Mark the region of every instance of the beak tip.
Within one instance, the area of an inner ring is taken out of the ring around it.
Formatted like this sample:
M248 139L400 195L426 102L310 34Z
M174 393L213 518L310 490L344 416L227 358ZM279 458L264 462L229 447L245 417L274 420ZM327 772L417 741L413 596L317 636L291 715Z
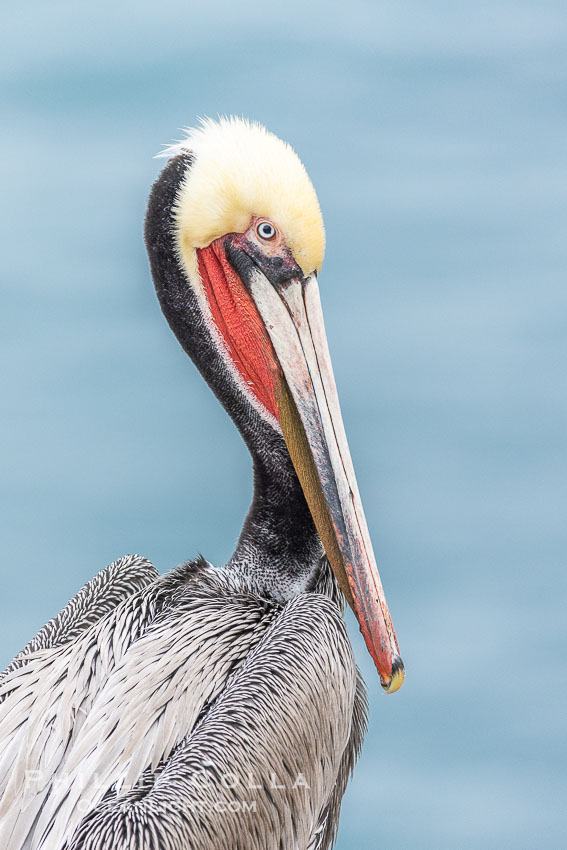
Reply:
M400 656L396 654L393 658L390 679L385 681L381 677L381 686L386 694L391 694L400 689L404 681L405 675L405 670L403 662Z

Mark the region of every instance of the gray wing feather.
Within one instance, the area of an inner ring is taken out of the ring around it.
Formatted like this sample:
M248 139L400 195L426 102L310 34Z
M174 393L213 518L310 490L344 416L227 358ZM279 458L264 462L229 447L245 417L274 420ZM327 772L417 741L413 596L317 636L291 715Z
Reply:
M128 556L113 563L82 588L61 613L51 620L14 660L0 678L0 847L27 847L35 818L48 796L71 740L78 734L99 686L132 640L139 636L155 608L155 601L145 590L159 575L149 562L138 556Z
M328 825L331 816L337 818L344 785L357 751L364 725L364 698L357 689L357 673L341 613L328 598L306 593L287 604L238 668L225 683L217 699L155 773L145 772L138 784L122 797L112 788L80 823L65 850L208 850L305 850L309 847L327 848L333 838L335 823Z
M99 689L78 736L66 753L64 766L65 778L51 794L41 815L37 828L38 836L45 830L42 847L58 848L81 820L84 812L98 803L110 787L115 786L122 794L137 783L146 768L154 769L171 754L172 750L194 726L203 709L217 698L234 668L242 662L269 623L273 609L258 599L245 595L227 600L217 592L216 597L200 596L192 587L187 589L186 599L154 621L139 640L130 647Z
M345 749L334 788L322 813L319 825L309 845L308 850L326 850L334 844L338 828L342 799L356 762L360 754L367 726L368 702L363 678L357 668L356 689L353 710L351 730L349 741Z
M13 670L24 665L29 655L43 649L54 648L74 640L84 631L117 607L121 601L159 578L159 573L149 561L138 555L127 555L115 561L97 574L94 578L87 582L59 613L44 625L38 633L14 659L0 676L0 680Z
M103 577L101 584L112 588L119 605L108 611L100 597L91 596L101 615L90 626L84 602L76 605L77 617L56 618L42 640L52 648L32 647L0 682L0 738L0 845L7 850L186 850L265 850L325 850L333 841L342 795L364 733L365 704L341 614L331 599L314 593L300 595L283 608L227 584L227 577L201 566L198 573L189 565L155 581L149 564L141 588L128 595L132 585ZM238 772L236 789L227 787L222 777ZM247 776L259 776L252 789L242 785ZM202 786L193 780L204 775L208 781ZM227 807L220 815L215 804Z

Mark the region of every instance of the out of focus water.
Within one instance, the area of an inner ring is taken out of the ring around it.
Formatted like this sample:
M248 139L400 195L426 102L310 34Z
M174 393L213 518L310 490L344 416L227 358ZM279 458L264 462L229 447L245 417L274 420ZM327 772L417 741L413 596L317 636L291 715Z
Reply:
M447 850L566 847L566 515L567 16L562 2L374 2L200 3L32 2L5 7L0 65L4 117L0 161L2 194L1 439L2 591L0 601L1 666L95 572L122 553L141 552L163 571L200 551L220 563L230 554L250 498L250 460L231 423L170 335L153 295L141 234L146 194L159 166L151 156L197 116L236 113L259 119L296 146L317 187L328 228L328 251L321 282L330 344L361 491L408 671L402 692L384 698L355 628L351 631L371 692L371 726L362 758L343 805L339 850Z

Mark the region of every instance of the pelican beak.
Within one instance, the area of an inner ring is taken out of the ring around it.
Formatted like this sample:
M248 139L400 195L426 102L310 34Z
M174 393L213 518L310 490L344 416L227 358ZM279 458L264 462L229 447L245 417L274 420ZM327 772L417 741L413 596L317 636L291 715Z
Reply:
M247 284L271 341L285 379L277 392L281 428L304 493L330 563L341 588L357 618L368 649L378 670L383 689L389 694L401 688L404 678L404 668L376 563L362 506L345 433L327 343L316 275L292 278L275 284L268 279L258 267L249 272Z

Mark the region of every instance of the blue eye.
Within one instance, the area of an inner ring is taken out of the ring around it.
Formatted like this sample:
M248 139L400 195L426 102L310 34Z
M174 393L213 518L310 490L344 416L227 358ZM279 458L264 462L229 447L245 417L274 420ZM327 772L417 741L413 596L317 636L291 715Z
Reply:
M258 224L256 229L258 236L265 240L269 240L273 239L276 234L275 228L270 222L264 221Z

